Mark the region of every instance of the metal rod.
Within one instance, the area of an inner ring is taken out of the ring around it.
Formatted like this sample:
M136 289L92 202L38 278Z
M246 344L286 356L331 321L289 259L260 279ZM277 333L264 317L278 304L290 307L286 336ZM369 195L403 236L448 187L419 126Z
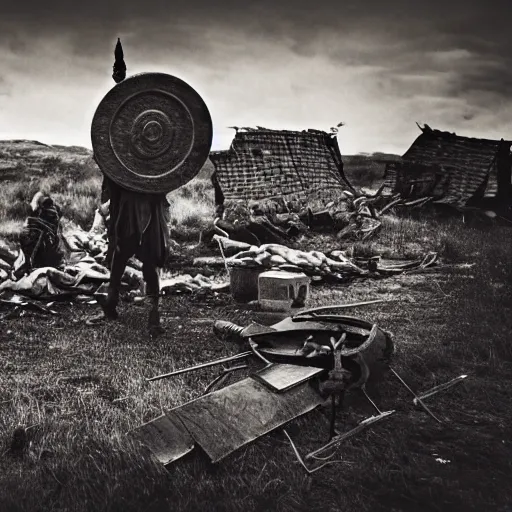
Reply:
M377 299L379 300L374 300L355 303L349 304L344 304L320 307L304 310L293 316L299 316L307 314L314 313L321 311L328 311L345 308L355 307L385 302L389 302L389 299Z
M249 344L251 349L254 354L255 355L265 363L270 366L271 362L262 355L257 349L258 345L250 338L249 339Z
M227 378L228 378L229 374L224 372L218 376L209 384L207 386L205 389L203 394L207 394L212 388L214 385L219 384L223 384Z
M211 361L194 366L173 371L169 373L160 375L150 378L146 378L146 381L153 381L174 376L181 374L186 373L200 369L209 367L221 364L232 361L240 360L253 355L252 351L248 351L232 356L225 357L217 360Z
M288 439L291 445L295 455L298 461L308 474L312 474L317 471L328 465L336 463L342 462L344 461L331 461L325 462L316 468L310 469L307 467L304 461L295 445L293 441L285 429L282 430Z
M467 375L462 375L446 383L436 386L421 394L419 396L420 399L423 400L440 392L441 391L448 389L457 384L461 382L469 376ZM419 403L417 398L414 398L413 402L415 406Z
M408 391L416 398L418 402L429 415L436 421L441 424L444 423L436 417L432 412L424 403L421 399L405 382L397 373L393 368L390 368L391 372L395 375Z
M248 366L246 365L240 365L242 366L238 366L230 368L224 368L222 373L218 376L210 383L207 386L204 391L204 394L208 393L212 388L214 386L217 384L224 383L228 376L233 372L239 370L248 368Z
M382 414L382 412L369 396L367 393L365 386L365 384L363 384L360 388L364 395L370 403L374 408L378 414Z
M229 269L223 247L220 238L216 238L223 260L226 272L229 278L230 274ZM230 239L229 238L229 235L218 227L216 224L218 220L221 220L217 218L216 218L213 223L215 228L218 229L226 234L226 238Z
M314 457L314 459L322 462L326 461L332 458L336 453L335 450L332 454L325 457ZM337 433L336 435L338 435Z
M373 416L362 421L361 423L351 430L341 435L334 438L328 443L322 447L307 455L306 454L305 460L315 458L321 453L328 449L336 446L345 440L362 431L370 425L388 417L396 412L392 410L384 412L377 416Z

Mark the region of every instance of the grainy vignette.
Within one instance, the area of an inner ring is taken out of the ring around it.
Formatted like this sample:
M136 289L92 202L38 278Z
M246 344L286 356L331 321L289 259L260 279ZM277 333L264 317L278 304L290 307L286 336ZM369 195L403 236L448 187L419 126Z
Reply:
M412 405L411 395L391 377L381 382L376 399L382 409L396 409L398 414L340 445L335 463L308 477L281 430L269 433L213 466L199 449L166 469L125 433L200 394L219 373L216 367L148 384L145 377L233 354L237 347L212 336L213 320L222 319L248 326L257 313L235 302L228 294L193 293L163 297L161 309L166 335L150 342L145 329L145 310L140 302L122 302L119 321L111 325L85 326L94 304L54 302L55 316L33 308L14 315L12 305L0 305L0 507L2 511L194 510L209 511L512 511L511 423L512 231L508 222L466 211L435 215L427 208L394 208L381 217L381 230L369 240L342 241L330 233L308 235L300 241L302 250L345 250L352 258L416 259L433 250L440 256L438 266L377 280L365 279L312 287L308 306L386 299L383 303L354 308L348 312L392 332L397 346L394 367L414 390L421 391L465 373L466 382L428 402L434 414L446 422L441 426ZM0 19L0 139L0 247L16 248L35 192L48 192L62 208L64 228L91 228L101 192L101 176L90 151L90 121L100 99L111 86L112 43L119 34L127 52L128 73L164 71L196 85L213 114L215 151L228 149L235 132L229 125L325 130L343 118L338 135L346 179L359 190L373 194L385 180L394 190L397 174L402 191L411 201L427 192L447 191L459 200L469 194L494 209L486 194L498 193L510 205L510 183L497 168L497 159L481 151L471 152L471 175L443 160L418 161L418 179L410 181L397 163L418 136L416 121L442 131L440 137L465 136L491 141L492 153L511 139L509 3L499 0L472 2L433 0L422 6L398 0L351 5L271 2L263 0L253 5L191 1L176 6L161 2L95 2L72 6L52 0L4 5ZM209 160L196 178L169 194L172 237L179 244L166 274L189 268L194 257L217 255L217 247L202 243L202 234L210 229L216 205L210 179L213 167ZM291 422L286 429L302 455L327 442L329 410L322 407ZM337 418L336 429L346 431L374 412L368 403L353 395ZM451 188L436 180L440 171L456 175ZM217 279L226 279L224 268L204 270Z

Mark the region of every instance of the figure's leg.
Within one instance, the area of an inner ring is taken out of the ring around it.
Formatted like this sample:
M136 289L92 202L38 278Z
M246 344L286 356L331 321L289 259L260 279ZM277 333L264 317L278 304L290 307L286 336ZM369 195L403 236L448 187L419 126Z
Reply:
M122 277L126 268L127 263L132 254L129 245L118 247L113 251L113 255L111 263L111 273L106 300L99 302L104 314L107 319L116 319L118 315L116 310L118 303Z
M143 261L143 277L146 284L146 294L149 305L148 326L152 334L157 334L162 332L162 329L160 325L159 304L160 285L159 278L158 269L156 265L150 261Z

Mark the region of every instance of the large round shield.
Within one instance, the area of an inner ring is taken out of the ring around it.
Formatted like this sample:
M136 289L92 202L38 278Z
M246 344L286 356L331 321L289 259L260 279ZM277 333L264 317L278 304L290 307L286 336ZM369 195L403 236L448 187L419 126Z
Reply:
M209 111L203 100L193 88L179 78L163 73L141 73L130 77L113 87L101 101L94 115L91 128L92 145L96 160L102 172L123 188L137 192L152 193L167 193L182 186L196 176L208 158L212 141L212 123Z

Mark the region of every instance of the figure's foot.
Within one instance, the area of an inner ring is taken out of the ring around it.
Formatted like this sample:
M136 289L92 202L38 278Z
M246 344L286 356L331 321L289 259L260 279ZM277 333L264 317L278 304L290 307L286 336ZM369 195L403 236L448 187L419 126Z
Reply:
M150 335L153 339L157 337L165 332L165 329L161 326L159 310L154 307L150 309L148 317L148 327Z
M98 296L97 301L100 306L103 312L89 319L88 319L86 323L88 325L94 325L106 322L107 321L112 321L118 319L118 315L116 307L113 303L106 298Z
M103 310L101 313L90 318L86 321L86 325L96 325L101 324L106 322L110 322L115 320L119 317L118 316L117 312L106 314Z
M156 326L153 326L149 327L149 334L151 339L155 339L165 333L165 329L160 325Z
M118 314L117 312L116 305L113 300L109 300L109 297L105 298L98 295L97 301L103 311L105 317L110 320L114 320L118 318Z
M160 323L149 323L148 326L150 337L151 338L156 338L165 333L165 330Z

